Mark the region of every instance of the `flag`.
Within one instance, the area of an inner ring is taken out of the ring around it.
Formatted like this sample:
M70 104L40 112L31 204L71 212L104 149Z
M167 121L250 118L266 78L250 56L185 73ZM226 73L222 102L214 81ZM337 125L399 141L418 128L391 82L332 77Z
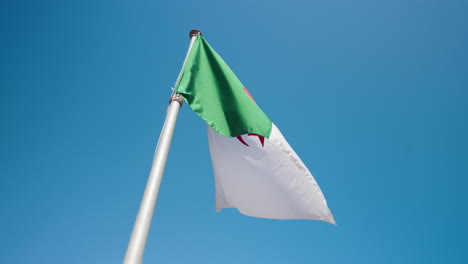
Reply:
M198 34L182 70L176 92L180 94L188 105L207 123L209 146L215 176L216 198L216 210L235 207L243 214L256 217L276 219L307 219L320 220L335 224L333 216L328 208L325 198L313 176L285 139L280 131L254 101L247 90L226 63L206 41L202 36Z

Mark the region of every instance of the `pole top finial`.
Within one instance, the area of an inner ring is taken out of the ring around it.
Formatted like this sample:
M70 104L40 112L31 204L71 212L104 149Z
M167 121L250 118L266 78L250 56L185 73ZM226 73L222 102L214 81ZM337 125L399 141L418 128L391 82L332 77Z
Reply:
M202 35L202 34L199 30L195 29L194 29L190 31L189 36L191 39L194 35L195 36L199 34Z

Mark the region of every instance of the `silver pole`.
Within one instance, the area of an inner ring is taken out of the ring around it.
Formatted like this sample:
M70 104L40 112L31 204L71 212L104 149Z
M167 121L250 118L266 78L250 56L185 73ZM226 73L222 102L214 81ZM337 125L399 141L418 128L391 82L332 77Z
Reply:
M153 215L166 162L179 110L182 104L182 98L177 94L173 94L170 100L170 104L160 137L156 149L152 165L145 190L134 226L123 262L125 264L141 264L147 238ZM190 33L191 40L187 55L183 64L184 65L192 46L196 36L201 33L197 30L192 30ZM176 88L179 81L181 74L179 74L176 83Z

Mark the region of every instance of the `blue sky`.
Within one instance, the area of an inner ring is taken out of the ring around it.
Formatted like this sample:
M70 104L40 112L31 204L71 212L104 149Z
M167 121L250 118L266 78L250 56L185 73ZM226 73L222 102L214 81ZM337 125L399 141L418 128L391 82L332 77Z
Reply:
M466 246L467 158L468 16L468 4L462 0L432 1L401 0L313 1L95 1L3 1L0 5L0 115L2 122L0 149L0 263L118 263L122 261L150 168L154 150L164 118L171 87L175 82L189 43L188 32L196 27L231 67L262 108L277 125L317 179L339 226L314 221L257 219L241 215L234 209L214 211L214 184L204 123L186 105L181 109L144 258L146 263L467 263Z

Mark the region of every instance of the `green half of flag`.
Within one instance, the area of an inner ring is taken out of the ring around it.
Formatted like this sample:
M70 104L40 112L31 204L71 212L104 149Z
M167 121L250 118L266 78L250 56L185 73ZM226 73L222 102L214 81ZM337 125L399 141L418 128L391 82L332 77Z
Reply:
M217 132L221 135L228 137L234 137L249 133L256 134L269 138L272 128L272 122L251 98L250 98L243 85L226 63L206 41L201 35L197 35L189 55L184 66L178 86L176 88L176 92L180 94L188 105Z

